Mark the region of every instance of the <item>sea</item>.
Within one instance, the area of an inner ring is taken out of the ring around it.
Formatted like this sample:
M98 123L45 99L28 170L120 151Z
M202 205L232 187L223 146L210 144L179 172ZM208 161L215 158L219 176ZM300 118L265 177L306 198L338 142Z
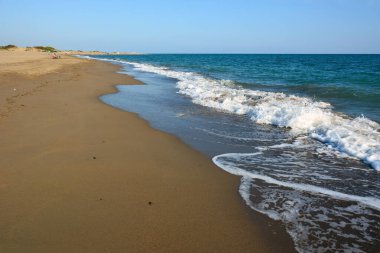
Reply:
M299 252L380 252L380 55L309 55L259 54L149 54L145 55L108 55L85 57L120 64L120 73L131 75L146 85L135 85L121 84L117 86L118 92L100 97L103 102L120 109L136 113L149 122L152 127L177 136L189 145L208 156L220 169L239 177L241 181L238 190L243 202L252 209L282 223L293 240L295 249Z

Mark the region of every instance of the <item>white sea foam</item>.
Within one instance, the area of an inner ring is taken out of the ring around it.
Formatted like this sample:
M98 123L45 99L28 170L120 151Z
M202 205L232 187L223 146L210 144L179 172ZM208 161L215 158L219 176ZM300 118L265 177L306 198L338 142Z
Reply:
M285 150L282 159L273 158L270 154L267 158L264 151L249 154L233 153L220 155L213 158L213 162L222 169L230 173L241 177L239 192L246 204L254 210L264 214L272 219L282 221L293 240L297 251L302 253L317 252L365 252L365 247L379 242L378 234L379 230L378 223L380 219L380 200L377 193L369 197L346 193L324 187L313 185L327 180L329 184L321 184L325 186L330 184L332 180L342 180L323 174L325 170L304 174L303 168L310 168L311 164L301 164L293 170L288 163L297 158L297 151L290 156ZM303 183L303 176L310 178L309 183ZM276 163L273 167L266 168L270 163ZM279 165L286 163L284 169ZM281 147L277 146L273 150Z
M371 165L375 170L380 170L380 124L363 117L352 118L334 113L330 104L323 102L318 102L308 98L280 93L251 90L232 85L230 81L209 79L195 73L187 72L175 71L162 67L158 67L146 64L127 62L132 65L138 70L154 73L178 79L177 87L180 93L191 97L194 103L234 113L248 116L255 122L263 124L270 124L282 127L287 127L291 128L294 134L307 134L313 138L328 144L331 148L335 149L362 160L366 163Z
M256 123L273 125L290 128L296 137L293 143L286 143L269 146L255 147L259 152L251 154L223 154L213 158L214 163L228 172L242 177L239 192L247 204L251 208L285 224L288 232L292 237L299 252L332 252L340 250L344 252L363 252L356 243L364 244L379 240L377 236L380 205L379 195L364 191L351 191L338 184L341 179L340 174L326 172L322 167L317 171L313 164L305 164L296 156L316 143L308 137L327 143L325 147L318 142L317 149L323 157L328 149L333 156L338 152L361 159L380 172L380 128L379 124L363 117L353 119L333 111L330 104L292 95L280 93L258 91L241 88L230 81L208 79L196 73L182 72L145 64L105 59L108 61L131 64L135 69L147 72L151 72L173 78L178 79L177 85L180 94L188 95L194 103L241 115L246 115ZM254 141L254 139L232 135L216 131L208 131L209 134L242 141ZM352 239L355 243L340 244L343 238ZM258 193L259 200L252 198L253 193ZM283 149L291 149L292 153L287 152L279 153ZM269 155L266 160L263 156L266 151ZM345 173L351 169L344 166ZM263 187L255 182L260 182L267 187ZM332 181L335 187L328 187ZM348 225L353 232L347 232ZM272 152L277 152L274 160ZM274 167L264 168L275 163ZM311 242L310 238L319 239Z
M89 56L83 55L73 55L78 58L89 59L91 60L95 58Z
M180 94L186 95L190 97L194 103L237 114L246 115L251 118L254 122L262 124L269 124L281 127L288 127L295 135L306 134L313 138L325 143L331 148L360 159L371 166L380 172L380 124L363 117L358 117L353 119L347 116L336 113L332 110L332 106L328 103L315 101L309 98L280 93L246 89L233 84L228 80L214 80L195 73L189 72L176 71L163 67L159 67L147 64L108 59L100 59L103 60L130 64L136 69L141 71L150 72L173 78L178 79L177 85Z
M193 128L199 131L205 132L205 133L216 136L233 140L244 141L248 141L267 142L271 142L274 140L270 139L256 138L249 137L245 137L233 136L224 132L219 132L215 130L214 131L202 128ZM286 139L280 139L283 140L288 140Z
M278 180L274 178L264 175L238 168L234 163L230 163L227 161L221 161L221 158L234 158L237 162L241 157L248 156L253 156L263 154L260 152L255 153L246 154L238 153L234 153L224 154L216 156L212 159L215 164L219 167L228 172L232 174L244 177L249 178L262 180L268 183L289 188L300 191L307 192L311 194L320 194L328 196L335 199L357 202L380 211L380 199L373 197L366 197L353 195L331 190L329 189L307 184L287 182Z

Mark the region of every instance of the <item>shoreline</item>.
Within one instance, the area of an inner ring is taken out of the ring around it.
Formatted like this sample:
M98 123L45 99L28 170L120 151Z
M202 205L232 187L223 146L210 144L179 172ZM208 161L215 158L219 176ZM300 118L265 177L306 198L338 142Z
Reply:
M279 219L285 224L299 251L328 250L353 250L360 249L371 252L377 247L377 207L359 196L356 200L352 190L333 180L342 177L339 173L343 170L350 176L350 171L345 169L351 166L354 171L352 177L366 182L369 175L377 176L376 171L371 170L359 160L355 161L326 154L315 156L325 144L303 139L294 140L287 130L270 126L266 127L259 124L252 126L249 118L236 116L208 108L201 103L207 101L207 95L198 97L190 92L199 89L206 94L214 93L212 82L205 85L191 74L197 63L209 57L201 55L195 59L184 54L173 63L171 56L129 57L102 57L109 61L113 61L123 66L122 72L136 77L148 85L132 86L122 85L116 87L120 90L117 94L105 95L102 100L112 106L137 113L154 127L177 136L186 143L209 157L215 157L215 163L231 174L245 176L238 191L248 206L261 211L274 219ZM376 184L372 190L358 184L354 188L363 190L366 194L359 194L376 197ZM259 155L249 155L255 147L264 149L268 146L268 152L264 151ZM351 231L345 231L345 224L348 219L360 226L353 226ZM246 137L249 142L235 140L240 137ZM323 238L319 235L329 232L331 236ZM287 178L282 172L296 176ZM342 192L347 194L345 199L341 199ZM369 227L364 230L359 229L361 225ZM180 72L173 66L182 66ZM321 179L324 174L333 176ZM212 76L215 72L211 71L206 76ZM203 70L207 74L209 64ZM258 140L265 140L269 142L262 143ZM189 64L181 65L188 60ZM344 224L338 227L333 224ZM297 184L305 181L305 185ZM224 154L217 158L217 154ZM324 171L319 175L322 167ZM352 205L347 208L346 203ZM325 223L326 219L332 223ZM239 72L239 67L234 69ZM157 67L156 62L160 62Z
M208 159L175 137L151 128L148 123L135 114L114 108L103 103L98 96L118 91L113 87L118 84L131 84L138 81L127 75L116 73L120 66L103 62L69 58L47 61L59 65L63 59L72 63L54 68L47 73L25 73L20 69L12 73L0 73L2 78L0 82L3 91L1 109L6 108L0 121L2 139L0 169L2 190L0 197L3 206L0 210L1 240L0 249L7 252L65 252L76 251L85 252L168 251L273 252L280 250L288 252L294 251L291 240L273 221L271 227L263 228L257 224L266 222L270 219L254 213L245 205L237 194L238 178L221 171ZM271 241L274 237L278 240L275 246ZM268 239L269 234L274 232L278 234Z

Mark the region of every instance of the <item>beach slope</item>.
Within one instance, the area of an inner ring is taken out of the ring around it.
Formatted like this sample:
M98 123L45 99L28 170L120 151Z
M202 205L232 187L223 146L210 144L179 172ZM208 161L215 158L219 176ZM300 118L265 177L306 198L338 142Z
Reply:
M251 211L243 204L237 193L238 179L218 169L209 160L174 137L150 128L147 123L133 114L118 110L100 102L98 95L115 92L114 85L140 83L129 76L116 73L118 67L108 63L79 59L67 56L56 60L50 59L47 54L38 52L0 52L0 252L7 252L271 252L278 251L287 252L293 250L289 237L282 231L273 236L278 242L270 244L266 235L273 232L269 229L262 231Z

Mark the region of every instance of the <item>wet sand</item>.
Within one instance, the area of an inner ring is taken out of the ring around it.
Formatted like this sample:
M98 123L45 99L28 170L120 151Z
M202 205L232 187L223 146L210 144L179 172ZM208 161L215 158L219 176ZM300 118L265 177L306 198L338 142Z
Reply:
M57 60L50 59L47 54L37 53L35 57L21 53L16 57L0 53L0 252L290 252L294 251L290 238L278 224L252 211L244 205L237 192L239 179L220 170L207 158L188 147L176 138L153 129L144 121L133 114L121 111L104 104L98 98L101 94L115 92L114 84L137 84L136 80L126 75L116 74L118 67L108 63L78 59L67 56Z

